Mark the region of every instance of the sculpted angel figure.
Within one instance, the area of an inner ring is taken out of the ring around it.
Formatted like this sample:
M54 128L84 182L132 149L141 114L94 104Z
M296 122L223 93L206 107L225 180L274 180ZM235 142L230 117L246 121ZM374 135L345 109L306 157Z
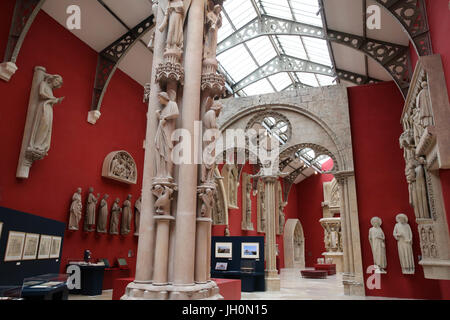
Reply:
M37 154L41 157L45 156L50 148L52 131L53 115L53 109L54 105L62 102L64 98L56 98L53 93L53 90L61 87L63 83L62 77L58 75L49 75L47 74L39 86L39 102L33 123L31 135L28 150L28 152L32 152L33 154Z
M206 17L206 30L204 50L204 59L215 59L216 57L217 46L218 38L218 31L222 24L222 18L221 14L222 8L220 5L214 5L212 1L209 1L208 10Z
M159 185L157 185L153 187L152 191L153 195L157 197L157 199L154 204L155 210L156 208L156 213L162 215L170 215L170 203L172 199L173 189L169 188L170 187Z
M76 193L73 194L72 198L72 202L70 208L69 226L69 230L78 230L79 228L79 222L81 218L82 214L82 200L81 196L82 190L81 188L78 188Z
M412 232L410 227L408 223L408 217L404 214L400 213L396 217L397 222L394 229L393 236L397 240L398 248L398 252L403 274L415 274L414 256L412 246Z
M108 208L107 198L108 199L109 198L109 194L105 194L102 199L100 203L99 210L99 215L97 227L97 232L102 233L106 233L107 231Z
M159 28L159 31L162 32L168 27L167 37L166 44L166 49L171 49L175 48L182 49L184 40L183 35L183 27L185 15L185 11L184 4L182 0L169 0L168 7L165 13L165 16L162 24Z
M162 110L157 110L157 116L159 123L155 138L155 147L158 154L156 161L156 173L157 177L170 178L171 159L171 155L173 148L171 137L173 130L173 125L175 120L179 115L179 111L177 103L170 100L169 96L165 91L158 94L160 102L163 106Z
M369 230L369 239L372 251L374 265L376 265L381 272L384 272L387 266L386 252L385 245L385 236L383 231L381 228L382 220L378 217L372 217L371 222L372 227Z

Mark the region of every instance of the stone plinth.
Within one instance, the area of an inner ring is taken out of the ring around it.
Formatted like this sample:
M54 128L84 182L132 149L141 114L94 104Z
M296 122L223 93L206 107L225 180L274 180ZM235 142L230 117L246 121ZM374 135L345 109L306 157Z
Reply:
M325 252L321 255L323 255L325 259L325 262L327 258L332 258L333 260L333 264L337 265L336 266L336 272L338 273L342 273L343 271L343 253L341 252Z

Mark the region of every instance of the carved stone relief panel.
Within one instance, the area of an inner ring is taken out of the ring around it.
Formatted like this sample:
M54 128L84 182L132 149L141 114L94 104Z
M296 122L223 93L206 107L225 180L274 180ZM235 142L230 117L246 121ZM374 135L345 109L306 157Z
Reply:
M242 178L242 215L241 230L255 230L252 222L252 198L251 200L252 192L252 185L250 177L247 173L243 173Z
M342 252L343 250L342 236L341 223L341 218L337 217L333 218L323 218L319 220L320 223L324 229L324 241L326 252Z
M450 169L450 128L448 120L450 116L450 108L447 89L440 56L434 55L419 58L405 103L401 121L404 130L399 140L400 146L404 150L405 166L405 176L408 184L409 202L414 211L417 223L422 254L422 260L418 263L423 266L425 278L430 279L450 279L450 240L446 213L440 181L439 169Z
M111 179L129 184L137 184L137 167L135 162L132 156L128 152L124 151L114 151L107 155L103 162L102 175L103 177Z

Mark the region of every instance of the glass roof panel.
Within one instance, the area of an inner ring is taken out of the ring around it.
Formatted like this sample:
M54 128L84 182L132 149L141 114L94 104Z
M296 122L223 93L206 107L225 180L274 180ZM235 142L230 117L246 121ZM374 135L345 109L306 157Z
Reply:
M239 29L257 16L257 14L250 0L226 0L223 6L226 13L228 15L236 29Z
M247 42L246 43L248 47L254 56L260 66L264 64L275 57L276 57L277 54L270 41L268 37L264 36L263 37L259 37L254 39Z
M257 67L250 55L242 44L235 47L224 52L218 56L218 60L221 64L223 68L227 71L234 81L238 81L256 69Z
M288 73L284 72L282 72L269 77L268 77L273 85L274 85L277 91L280 91L284 89L289 86L292 82L291 78L289 77Z
M292 14L288 3L287 0L260 0L259 3L260 3L260 7L264 13L268 15L291 20L292 18Z
M304 42L306 51L311 61L329 66L332 65L330 57L326 40L308 37L303 37Z
M248 86L243 90L247 95L251 96L261 94L272 93L274 92L273 87L272 87L267 79L262 79Z
M316 74L317 78L321 86L325 86L334 85L334 78L332 77Z
M300 37L296 36L289 36L284 35L280 36L277 36L284 51L287 55L292 56L298 58L307 60L308 58L302 43Z
M296 74L297 76L303 84L304 84L315 87L319 86L319 85L315 76L313 73L311 73L297 72Z
M319 5L318 0L290 0L290 1L294 15L296 21L303 23L309 24L322 27L323 26L322 21L321 15L316 13L320 12L319 11Z

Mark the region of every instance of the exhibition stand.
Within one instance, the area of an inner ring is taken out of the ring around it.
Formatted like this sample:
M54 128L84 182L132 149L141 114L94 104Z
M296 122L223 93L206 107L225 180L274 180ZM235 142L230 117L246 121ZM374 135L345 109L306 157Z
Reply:
M70 290L70 294L78 294L90 296L100 295L102 294L103 282L105 268L104 264L94 264L83 262L69 262L68 267L72 265L76 265L80 268L81 276L81 289L76 289Z

